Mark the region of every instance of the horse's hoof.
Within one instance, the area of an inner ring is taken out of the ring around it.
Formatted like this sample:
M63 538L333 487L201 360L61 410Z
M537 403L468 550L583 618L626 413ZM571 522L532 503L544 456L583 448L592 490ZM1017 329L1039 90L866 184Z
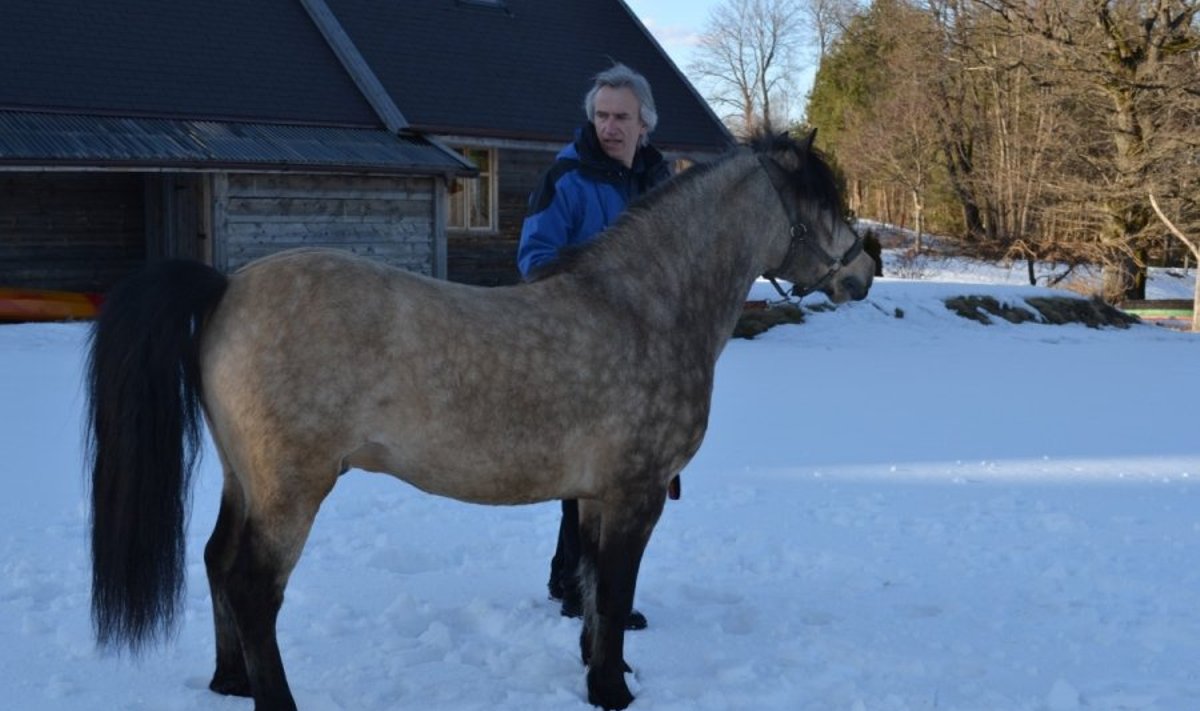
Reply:
M582 602L577 595L570 595L562 598L560 612L561 616L576 619L583 617L583 609Z
M635 698L629 690L622 676L618 676L614 679L602 680L589 673L588 680L588 702L607 711L620 711L627 708Z
M210 690L221 695L244 697L248 698L252 696L252 692L249 681L244 675L240 675L217 673L214 676L209 685Z

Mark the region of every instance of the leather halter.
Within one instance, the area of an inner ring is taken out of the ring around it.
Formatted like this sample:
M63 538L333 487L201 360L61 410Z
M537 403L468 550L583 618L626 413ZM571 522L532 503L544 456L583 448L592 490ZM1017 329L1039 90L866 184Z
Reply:
M777 162L764 154L758 154L759 161L768 175L788 217L790 224L790 239L788 249L780 267L791 264L801 249L806 249L827 269L826 273L812 285L801 290L797 285L793 283L792 295L802 297L825 286L839 270L857 258L863 250L863 238L855 232L855 241L840 258L832 255L816 240L808 237L809 227L801 220L795 200L788 200L788 180L786 172ZM776 281L775 269L763 273L785 299L789 296Z

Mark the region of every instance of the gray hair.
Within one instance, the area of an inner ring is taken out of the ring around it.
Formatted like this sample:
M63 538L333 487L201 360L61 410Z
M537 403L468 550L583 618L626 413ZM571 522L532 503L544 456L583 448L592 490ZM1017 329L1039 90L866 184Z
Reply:
M585 97L584 106L589 123L594 121L595 109L595 98L599 90L604 87L630 89L640 104L640 118L647 128L646 135L642 136L641 145L647 145L649 135L656 127L658 118L650 85L644 76L625 65L618 62L608 69L597 74L594 78L594 85Z

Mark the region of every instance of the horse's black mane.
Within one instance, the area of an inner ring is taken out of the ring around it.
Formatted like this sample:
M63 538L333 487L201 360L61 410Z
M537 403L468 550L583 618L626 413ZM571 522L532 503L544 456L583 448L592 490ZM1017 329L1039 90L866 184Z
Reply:
M816 131L799 140L787 133L773 134L762 134L751 139L750 144L756 153L769 155L778 152L791 151L796 155L799 165L797 169L792 171L785 171L796 191L839 216L844 214L841 185L825 154L811 145Z
M714 160L696 164L635 199L608 229L614 229L651 211L665 198L735 157L746 147L762 156L791 151L797 157L798 167L794 170L783 170L795 192L805 196L839 216L844 213L839 182L825 155L812 146L812 134L799 140L787 133L764 133L752 137L744 143L733 148ZM554 261L536 269L530 274L530 281L536 281L569 270L598 243L594 240L582 245L565 247Z

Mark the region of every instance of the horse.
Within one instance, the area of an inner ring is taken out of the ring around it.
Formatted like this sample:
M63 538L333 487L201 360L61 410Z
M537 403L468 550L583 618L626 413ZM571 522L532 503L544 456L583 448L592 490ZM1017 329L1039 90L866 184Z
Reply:
M258 711L296 709L281 660L275 628L285 589L321 504L342 474L353 468L390 474L428 493L481 504L512 505L560 499L579 499L584 617L580 640L589 703L607 709L625 709L634 699L625 682L624 633L643 553L664 505L670 483L699 449L707 427L716 363L756 278L764 274L790 281L797 292L821 290L835 303L866 296L875 267L843 215L835 175L808 138L769 137L684 172L632 205L608 231L534 281L507 287L473 287L429 278L336 250L292 250L261 258L228 275L199 262L168 260L151 263L113 288L89 334L86 379L91 504L92 618L99 647L139 650L169 634L177 620L183 583L185 513L200 439L206 423L224 471L218 518L204 552L215 626L216 664L209 688L221 694L252 697Z

